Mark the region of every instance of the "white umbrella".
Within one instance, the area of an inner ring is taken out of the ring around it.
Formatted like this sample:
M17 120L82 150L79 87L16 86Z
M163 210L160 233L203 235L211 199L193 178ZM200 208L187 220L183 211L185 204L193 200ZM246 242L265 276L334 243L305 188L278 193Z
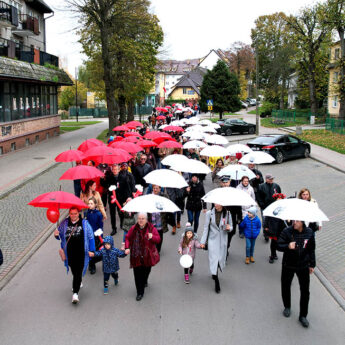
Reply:
M217 188L209 192L202 198L205 202L217 204L224 206L249 206L256 205L255 200L248 194L242 190L231 187L224 187L222 188Z
M217 129L221 127L218 123L213 123L209 124L209 127L213 127L213 128Z
M204 140L205 136L204 133L199 132L195 131L188 131L190 132L186 132L182 134L182 137L187 137L191 140Z
M173 120L175 121L172 121L170 125L177 126L182 126L183 125L182 121L178 120Z
M224 137L223 137L220 135L215 134L215 135L210 136L207 140L208 143L220 145L224 145L228 144L228 140Z
M227 149L229 153L229 154L244 153L248 153L253 151L246 145L242 144L232 144L227 147Z
M197 131L201 132L203 131L203 127L200 125L195 125L188 127L187 129L186 127L186 132L191 131Z
M176 212L180 210L172 201L164 197L152 194L143 195L133 199L126 204L123 208L124 211L129 212L143 212L152 213L167 212L171 213Z
M208 174L212 172L211 171L209 167L204 163L203 162L191 159L186 160L188 161L177 162L172 164L170 168L171 169L176 171L192 173L204 174Z
M163 129L168 126L170 125L164 124L164 125L160 125L159 128L159 129Z
M216 129L210 126L207 126L202 128L202 132L212 133L214 133L212 134L217 133Z
M171 170L165 169L157 169L147 174L144 178L147 183L152 184L158 185L162 187L173 188L183 188L188 186L188 185L183 177L176 172Z
M208 126L212 124L212 122L210 120L206 119L202 120L198 123L202 125L207 125Z
M243 176L247 176L250 180L256 177L256 175L247 167L243 165L235 164L231 164L220 170L217 174L219 176L230 176L231 179L237 180L241 180Z
M197 140L191 140L183 145L183 148L186 149L192 148L195 149L202 149L208 146L204 142Z
M272 163L275 159L269 154L265 152L261 151L254 151L245 155L241 158L239 162L240 162L243 164L263 164Z
M179 163L180 161L182 165L184 161L185 162L189 160L188 159L185 155L177 154L171 154L173 155L169 155L162 160L161 163L164 165L170 166L174 164L175 163Z
M321 211L315 203L300 199L294 198L288 199L281 199L274 202L270 205L263 211L263 215L278 218L284 220L296 220L310 222L316 222L329 221L328 217Z
M199 118L195 116L192 117L186 120L186 123L189 124L198 124L199 122Z
M223 157L227 156L229 154L225 151L227 150L221 146L215 145L213 146L208 146L201 151L200 154L201 156L218 157L218 156Z

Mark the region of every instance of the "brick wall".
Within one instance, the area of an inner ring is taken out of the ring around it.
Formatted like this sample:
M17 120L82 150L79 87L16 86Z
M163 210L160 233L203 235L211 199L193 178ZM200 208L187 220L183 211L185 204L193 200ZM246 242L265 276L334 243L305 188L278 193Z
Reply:
M60 123L61 119L60 115L52 115L30 119L21 120L0 124L0 154L3 154L29 146L37 142L59 135Z

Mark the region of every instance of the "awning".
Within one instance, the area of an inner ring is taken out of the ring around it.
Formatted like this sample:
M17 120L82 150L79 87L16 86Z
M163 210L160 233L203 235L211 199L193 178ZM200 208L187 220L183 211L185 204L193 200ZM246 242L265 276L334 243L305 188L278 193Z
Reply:
M73 82L65 71L57 68L57 69L50 68L35 64L12 59L10 58L0 57L0 78L21 79L34 81L58 85L73 85Z

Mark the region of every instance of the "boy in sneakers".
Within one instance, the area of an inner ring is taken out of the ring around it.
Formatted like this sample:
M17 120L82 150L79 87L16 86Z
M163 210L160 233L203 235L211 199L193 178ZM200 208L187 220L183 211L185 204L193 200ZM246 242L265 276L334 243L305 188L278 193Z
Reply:
M124 257L126 256L125 252L118 249L114 247L114 242L112 236L108 236L104 238L104 248L94 253L90 253L90 257L102 257L103 264L104 282L104 294L108 294L108 282L111 274L114 279L114 284L117 285L118 283L118 274L119 266L118 257Z

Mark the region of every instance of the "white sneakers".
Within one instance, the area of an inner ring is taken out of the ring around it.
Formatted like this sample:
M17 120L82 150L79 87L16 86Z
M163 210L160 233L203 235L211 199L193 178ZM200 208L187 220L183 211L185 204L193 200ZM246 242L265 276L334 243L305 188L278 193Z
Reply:
M72 302L73 304L77 304L79 301L78 294L76 293L74 293L72 297Z

